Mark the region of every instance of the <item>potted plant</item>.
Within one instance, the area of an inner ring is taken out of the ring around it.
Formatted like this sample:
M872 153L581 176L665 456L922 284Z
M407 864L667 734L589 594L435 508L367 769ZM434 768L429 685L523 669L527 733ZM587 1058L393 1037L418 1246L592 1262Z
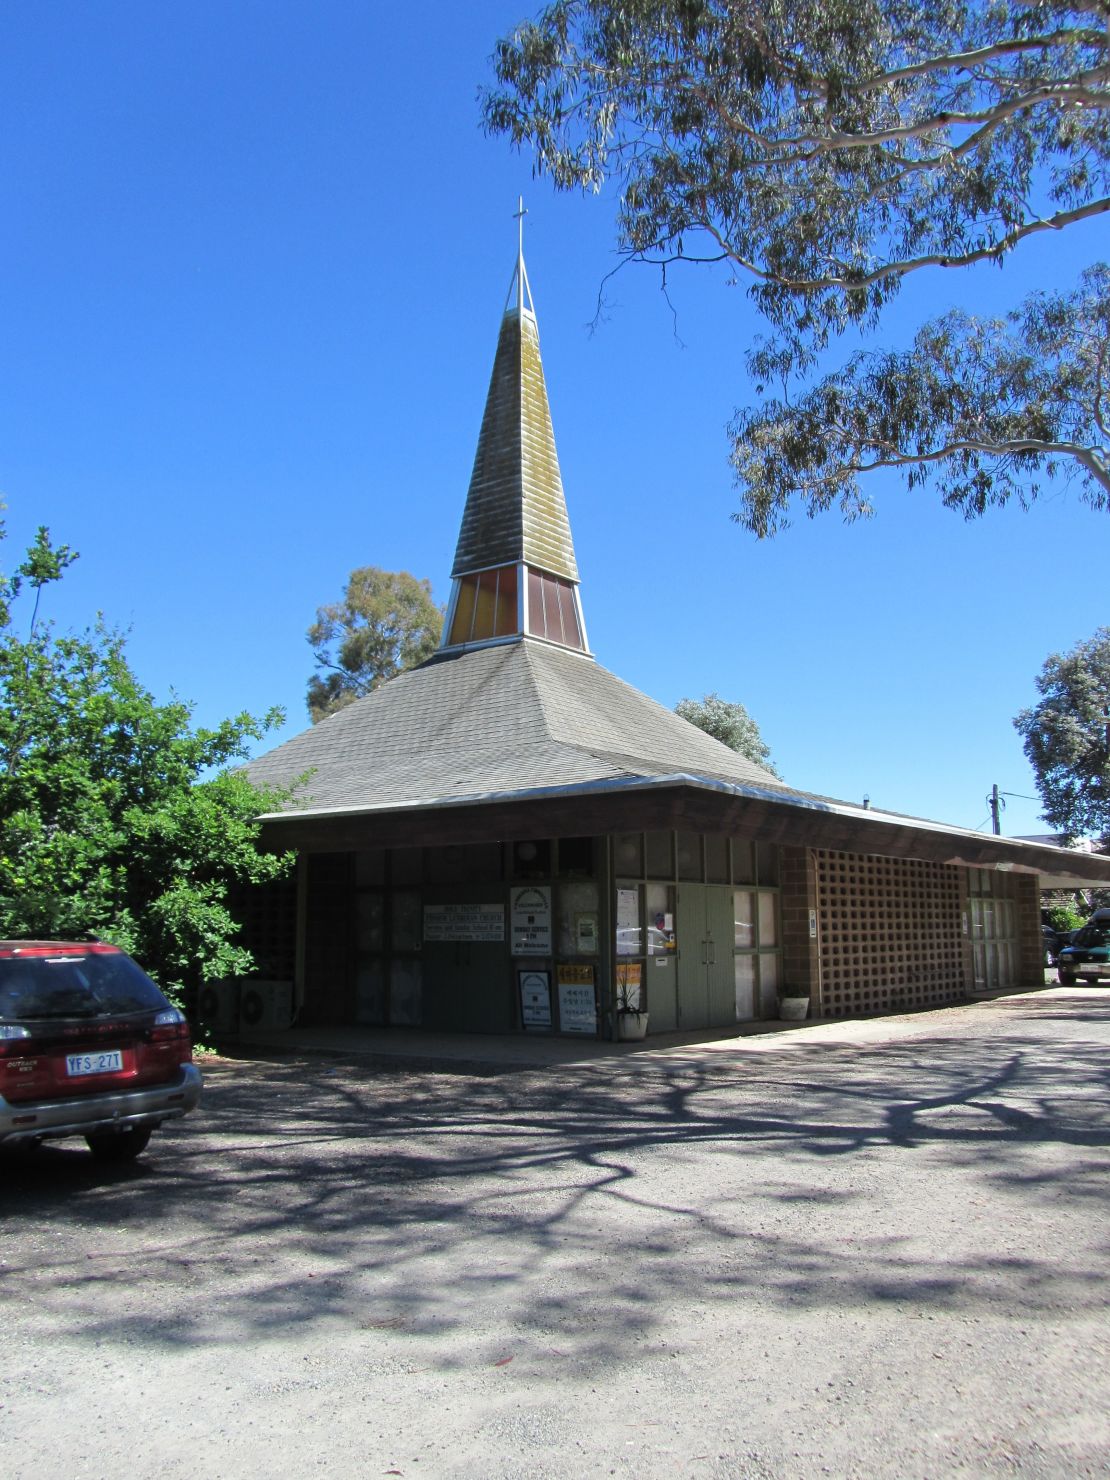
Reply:
M618 980L616 1016L617 1038L622 1041L632 1041L645 1039L648 1023L648 1012L641 1007L641 986L639 981Z
M784 987L780 992L779 1001L779 1012L780 1020L789 1021L802 1021L808 1017L810 1002L809 996L796 989Z

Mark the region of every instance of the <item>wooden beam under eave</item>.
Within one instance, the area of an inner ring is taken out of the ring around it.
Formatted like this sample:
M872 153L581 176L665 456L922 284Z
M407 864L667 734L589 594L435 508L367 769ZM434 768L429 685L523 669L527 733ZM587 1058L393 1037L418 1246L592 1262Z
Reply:
M1008 867L1017 872L1052 875L1062 868L1058 850L1014 844L987 836L979 838L877 816L848 815L820 804L812 807L677 785L517 799L404 811L318 816L291 814L263 825L263 846L314 853L356 851L375 848L437 846L546 837L597 836L628 831L685 830L849 853L917 859L971 867ZM1091 881L1110 881L1110 857L1074 855Z

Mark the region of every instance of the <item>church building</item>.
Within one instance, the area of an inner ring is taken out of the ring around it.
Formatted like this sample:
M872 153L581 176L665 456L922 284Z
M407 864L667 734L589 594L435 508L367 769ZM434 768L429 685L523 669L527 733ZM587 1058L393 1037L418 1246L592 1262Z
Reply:
M1110 859L974 833L797 791L603 669L592 653L542 367L536 314L520 252L501 326L456 553L442 642L433 657L251 763L252 780L286 786L305 776L288 808L265 818L265 842L298 853L296 885L288 901L255 920L250 940L279 999L256 1010L304 1025L414 1026L442 1032L538 1032L613 1037L731 1027L793 1011L824 1019L937 1005L998 988L1043 983L1039 888L1110 882Z

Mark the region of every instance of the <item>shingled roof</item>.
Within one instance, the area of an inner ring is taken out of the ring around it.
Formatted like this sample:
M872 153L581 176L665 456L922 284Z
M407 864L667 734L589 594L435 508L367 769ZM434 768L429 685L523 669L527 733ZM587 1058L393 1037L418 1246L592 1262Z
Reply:
M426 806L602 782L633 783L647 778L686 773L800 799L765 768L752 763L610 673L590 657L526 637L517 642L437 655L420 667L408 671L252 763L249 776L258 783L286 785L310 771L297 793L298 810L336 810Z

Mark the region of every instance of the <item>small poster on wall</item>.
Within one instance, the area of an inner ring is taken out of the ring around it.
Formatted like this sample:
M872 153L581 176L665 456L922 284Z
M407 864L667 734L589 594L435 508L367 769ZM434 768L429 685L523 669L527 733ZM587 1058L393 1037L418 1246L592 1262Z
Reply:
M579 1033L597 1035L597 1018L594 970L593 966L573 965L562 965L557 968L560 1030L565 1033Z
M598 949L598 916L596 911L578 913L574 916L575 926L575 949L577 954L588 955L596 954Z
M549 886L525 886L511 890L511 915L512 951L514 955L550 955L552 951L552 925L551 890Z
M640 949L639 891L635 889L617 889L616 949L618 955L637 955Z
M619 1006L625 1011L642 1011L642 967L640 962L619 964L616 968L616 978Z
M550 972L526 970L518 972L522 1026L527 1030L550 1030L552 1023L550 984Z

